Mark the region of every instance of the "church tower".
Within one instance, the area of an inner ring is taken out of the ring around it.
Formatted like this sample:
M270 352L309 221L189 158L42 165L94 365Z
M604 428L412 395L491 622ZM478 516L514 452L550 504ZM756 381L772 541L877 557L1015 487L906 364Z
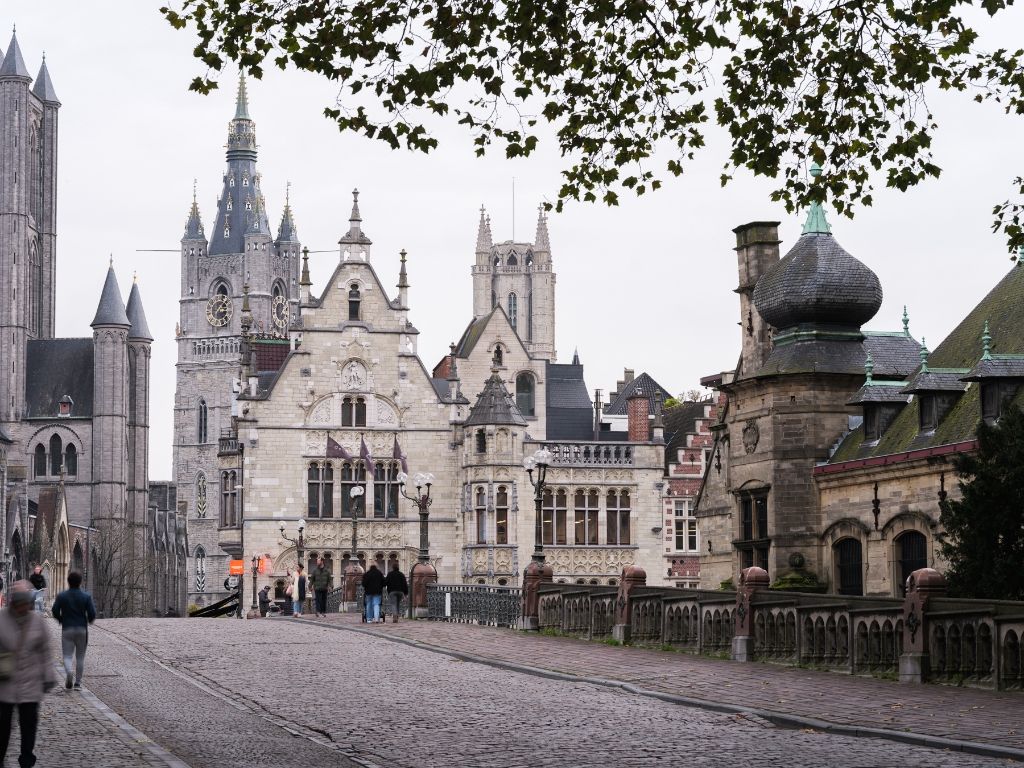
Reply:
M178 353L174 440L174 462L178 504L187 507L190 556L188 603L208 604L222 596L228 556L219 543L237 538L232 531L223 530L231 520L222 518L219 501L222 491L233 492L234 488L222 488L217 467L218 441L222 429L230 427L233 387L237 387L243 334L247 331L254 336L285 337L292 318L297 314L301 246L290 203L286 202L277 238L272 233L258 169L255 124L249 113L248 95L244 75L239 82L234 117L228 122L227 163L212 225L205 229L194 193L181 243L180 318L177 331ZM243 329L243 315L251 327Z
M541 205L538 215L536 234L533 243L516 242L509 240L495 244L492 239L490 220L482 207L477 238L475 263L472 270L474 289L474 319L482 318L499 306L504 310L514 328L532 357L555 362L555 276L552 265L546 213Z
M0 314L0 356L5 366L0 373L0 423L17 421L24 413L26 353L28 339L52 338L54 334L54 274L55 270L57 121L60 106L44 61L33 85L16 38L13 34L6 52L0 49L0 284L8 292L0 303L11 309Z

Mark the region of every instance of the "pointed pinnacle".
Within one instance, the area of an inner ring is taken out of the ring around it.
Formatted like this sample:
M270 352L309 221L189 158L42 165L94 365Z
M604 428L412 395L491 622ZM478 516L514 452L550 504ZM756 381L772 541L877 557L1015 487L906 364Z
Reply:
M303 260L302 271L300 279L300 285L309 286L311 285L311 281L309 271L308 261L309 251L307 246L303 250Z
M358 204L359 189L354 189L352 194L353 196L353 205L350 217L350 222L361 221L361 217Z
M874 366L873 359L869 351L866 357L864 366L865 372L865 385L868 385L872 384L873 378L872 379Z
M919 352L921 363L921 372L928 373L928 363L929 351L924 337L922 337L920 350Z
M904 335L909 337L909 316L907 310L907 306L904 304L902 320L903 328Z
M991 340L992 338L989 331L989 321L986 319L984 326L982 338L983 346L982 360L987 360L991 359Z
M244 69L239 74L239 82L236 100L236 108L235 119L240 119L251 120L250 116L248 112L248 107L246 83Z

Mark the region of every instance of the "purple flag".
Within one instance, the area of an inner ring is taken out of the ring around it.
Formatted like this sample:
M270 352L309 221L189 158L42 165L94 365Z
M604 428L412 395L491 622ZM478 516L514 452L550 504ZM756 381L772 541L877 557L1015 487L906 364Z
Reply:
M360 458L364 461L367 472L371 474L371 476L375 474L376 467L369 450L361 434Z
M408 474L407 458L402 451L397 438L397 433L394 438L393 459L400 461L402 472Z
M326 447L326 458L339 458L350 462L354 457L340 444L328 435Z

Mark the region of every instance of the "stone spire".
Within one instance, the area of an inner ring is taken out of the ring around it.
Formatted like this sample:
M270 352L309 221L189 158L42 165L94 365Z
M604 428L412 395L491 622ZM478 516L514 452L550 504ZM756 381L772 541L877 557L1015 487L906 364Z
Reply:
M489 252L493 244L489 218L486 215L485 207L481 204L476 249L477 253Z
M125 310L125 305L122 299L114 270L111 262L106 277L95 316L91 324L93 328L100 326L118 326L128 328L131 324Z
M20 79L31 80L31 77L27 69L18 44L15 32L12 32L12 38L5 57L0 65L0 79Z
M408 290L409 286L406 265L407 252L403 249L400 252L400 260L399 281L397 285L399 289L398 303L401 308L408 308Z
M277 242L298 242L297 230L290 205L290 181L286 188L286 203L284 208L277 238Z
M819 202L813 202L809 208L807 217L801 234L831 234L831 229L826 219L823 208ZM810 173L815 179L822 174L822 169L817 163L813 163L810 169Z
M358 202L359 190L353 189L353 203L349 221L350 225L348 232L339 241L342 253L342 260L360 260L369 262L369 246L373 243L363 232L361 228L361 217Z
M550 251L550 245L547 221L547 215L542 203L538 208L538 218L534 246L537 251Z
M248 110L248 101L245 76L244 70L240 72L239 81L236 99L236 108L235 119L251 120Z
M188 218L186 224L184 239L195 240L205 240L205 235L200 213L197 202L196 184L194 180L193 189L193 198Z
M308 260L309 252L308 248L303 248L302 267L299 283L300 289L300 301L304 304L308 304L310 297L312 283L310 277Z
M128 338L134 340L153 341L153 337L148 326L136 278L133 282L126 308L126 314L131 326Z
M60 102L56 94L49 75L44 54L42 63L33 88L33 93L38 98L45 103L60 105Z

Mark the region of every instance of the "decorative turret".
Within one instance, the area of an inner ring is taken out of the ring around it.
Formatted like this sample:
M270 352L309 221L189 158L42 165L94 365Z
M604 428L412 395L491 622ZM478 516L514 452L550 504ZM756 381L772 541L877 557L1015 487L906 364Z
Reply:
M49 75L44 54L42 63L33 88L33 94L43 102L49 104L54 104L59 106L60 102L56 94Z
M477 262L481 265L486 265L489 260L491 248L493 244L489 218L486 214L485 206L481 205L476 246Z
M294 222L292 210L290 207L290 182L286 189L286 203L284 208L276 242L279 244L284 243L298 243L297 229Z
M312 284L309 271L309 252L308 248L303 248L302 265L301 277L299 281L300 291L300 300L301 304L305 305L309 303Z
M27 69L18 44L16 36L16 32L12 32L11 41L6 54L0 64L0 80L13 79L17 79L31 81L31 77Z
M206 243L205 233L197 201L196 184L194 179L193 190L193 198L188 217L183 238L183 243L187 241L193 241Z
M512 425L525 427L527 423L517 406L513 397L506 388L497 368L492 368L492 372L470 413L465 423L468 426L499 425Z
M361 230L361 217L358 204L359 190L353 189L353 205L349 220L350 226L348 232L338 241L341 248L341 261L362 261L369 262L371 241Z
M128 338L133 341L153 342L153 337L148 326L136 278L133 282L126 308L126 315L131 325L131 329Z
M534 247L535 258L541 262L545 262L549 260L550 254L550 243L547 222L547 215L543 204L538 206L538 216Z
M408 290L409 286L406 265L407 252L403 248L400 252L400 262L399 281L397 284L399 291L398 303L401 308L408 308Z
M904 305L902 319L902 323L904 336L910 337L909 326L909 317L906 305Z
M130 328L131 324L125 310L125 305L122 300L111 258L97 310L91 325L93 328L109 326L126 328Z
M928 363L929 351L926 345L926 341L924 337L922 337L919 353L920 357L920 373L928 373Z

